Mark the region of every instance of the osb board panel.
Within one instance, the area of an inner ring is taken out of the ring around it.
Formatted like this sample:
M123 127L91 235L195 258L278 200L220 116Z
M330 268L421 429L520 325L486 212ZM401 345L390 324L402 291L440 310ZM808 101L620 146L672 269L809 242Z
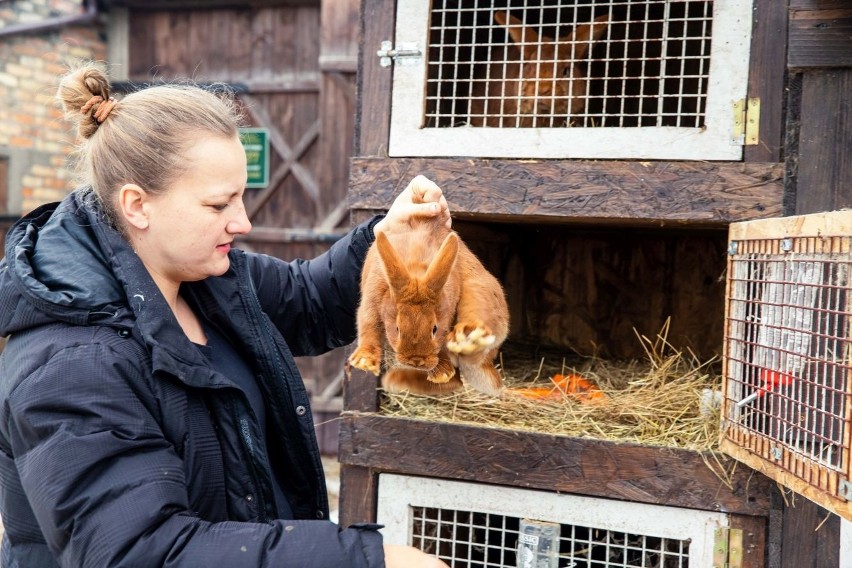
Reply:
M351 165L349 197L351 208L385 208L414 175L423 174L437 182L442 188L454 213L506 218L518 222L553 221L563 223L573 221L652 225L722 226L734 221L781 215L783 165L774 163L642 162L604 161L570 161L354 158Z
M646 354L636 334L654 338L670 318L668 341L678 349L690 349L698 356L708 359L720 353L722 344L726 234L722 230L689 231L561 226L531 226L527 224L488 224L457 221L454 226L483 263L503 284L510 307L511 325L510 337L523 343L560 347L580 354L616 358L645 358Z
M847 208L852 207L852 185L849 181L852 177L852 107L849 103L849 94L852 90L852 68L803 72L797 162L798 171L796 201L796 213L801 214Z
M453 479L562 492L655 504L760 516L768 515L770 480L745 468L733 469L727 485L708 467L700 453L686 450L646 446L591 439L554 436L500 429L488 429L464 425L392 418L366 414L344 414L341 424L339 460L344 464L369 468L378 471Z

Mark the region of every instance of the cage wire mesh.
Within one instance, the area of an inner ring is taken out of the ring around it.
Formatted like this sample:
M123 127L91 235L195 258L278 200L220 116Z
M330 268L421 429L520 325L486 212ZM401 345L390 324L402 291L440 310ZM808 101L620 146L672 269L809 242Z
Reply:
M498 3L487 0L433 0L430 16L425 115L425 127L489 126L496 127L703 127L709 78L713 2L708 0L613 0L609 1L527 0Z
M850 346L850 239L846 237L800 237L736 242L737 249L729 264L726 412L723 421L725 435L739 445L755 452L813 486L834 492L837 475L845 474L848 468L850 406L847 402Z
M432 507L412 507L411 541L413 546L439 557L453 568L514 568L518 566L517 557L520 518L505 515ZM689 566L689 540L658 537L569 524L560 524L558 566L569 566L575 568L684 568Z

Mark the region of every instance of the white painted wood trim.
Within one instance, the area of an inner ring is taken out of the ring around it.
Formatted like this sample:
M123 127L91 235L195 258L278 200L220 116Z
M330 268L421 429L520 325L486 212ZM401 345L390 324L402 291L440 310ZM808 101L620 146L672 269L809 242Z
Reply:
M716 529L730 526L728 517L720 513L580 496L439 479L404 476L393 474L379 474L377 522L386 526L382 531L386 543L409 544L412 524L411 507L431 507L496 514L521 518L527 518L597 528L610 531L681 540L690 539L689 566L713 566L714 533Z
M752 15L752 0L715 0L714 6L710 69L704 129L667 127L605 128L494 128L483 127L423 128L427 68L425 58L417 65L394 64L390 129L389 155L395 157L455 156L521 158L647 159L688 160L741 160L742 146L731 142L734 101L746 98ZM429 2L425 0L398 0L396 44L415 42L425 51L429 26Z

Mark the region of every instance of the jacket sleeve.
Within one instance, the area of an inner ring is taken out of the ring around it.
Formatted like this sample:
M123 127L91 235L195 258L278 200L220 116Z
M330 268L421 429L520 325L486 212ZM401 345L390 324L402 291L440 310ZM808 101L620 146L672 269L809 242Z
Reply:
M212 523L199 519L189 508L183 462L159 429L154 410L145 405L139 391L149 380L130 360L119 358L111 347L98 344L62 349L14 389L5 404L2 427L6 429L23 489L50 549L62 567L226 567L383 568L382 536L374 530L353 528L342 530L329 521L277 521L270 523L228 522Z
M323 254L311 260L297 260L287 263L269 256L253 254L248 255L249 269L262 308L282 334L294 356L316 355L350 343L356 338L356 313L360 295L360 277L366 254L374 238L372 227L382 218L378 216L356 227Z

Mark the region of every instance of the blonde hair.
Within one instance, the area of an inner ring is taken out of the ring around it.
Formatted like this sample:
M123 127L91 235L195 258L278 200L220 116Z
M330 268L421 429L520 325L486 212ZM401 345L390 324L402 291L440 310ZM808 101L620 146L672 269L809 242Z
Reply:
M240 117L232 93L224 89L214 93L190 84L173 84L152 86L129 94L117 102L112 102L110 85L104 70L91 62L74 69L61 79L57 93L67 119L76 124L79 137L76 165L81 182L91 186L107 216L119 229L121 224L115 210L117 192L126 183L137 184L151 194L161 194L186 171L186 152L200 135L211 134L229 138L237 136ZM116 105L110 109L101 107L112 104Z

